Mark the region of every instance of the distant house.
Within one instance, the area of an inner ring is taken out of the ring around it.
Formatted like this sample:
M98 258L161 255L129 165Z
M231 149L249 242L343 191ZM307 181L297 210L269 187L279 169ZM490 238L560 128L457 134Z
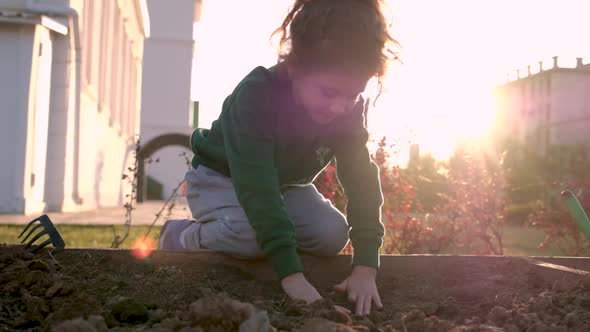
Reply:
M544 154L552 147L576 146L590 153L590 64L583 65L583 58L577 58L577 65L573 68L560 67L558 63L558 57L554 57L552 68L542 68L544 63L540 62L537 70L532 70L529 65L526 74L518 71L516 78L495 89L495 94L497 98L498 114L495 132L497 138L511 138L520 143L536 147L537 151Z
M127 189L121 181L121 176L132 161L133 142L140 129L141 88L144 39L150 35L150 22L146 0L110 0L106 1L86 0L0 0L0 150L2 154L0 166L0 213L38 214L43 211L74 211L122 204Z

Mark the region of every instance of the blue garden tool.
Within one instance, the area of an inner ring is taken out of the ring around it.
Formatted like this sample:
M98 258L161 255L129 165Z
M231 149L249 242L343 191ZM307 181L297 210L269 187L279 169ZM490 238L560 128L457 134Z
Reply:
M26 244L25 248L29 249L30 247L30 252L34 253L38 251L51 243L54 247L51 251L55 252L63 250L65 247L65 243L55 226L47 215L43 215L31 221L24 229L18 237L20 239L23 235L33 224L37 223L28 233L22 240L21 243L24 243L39 227L44 229L38 233ZM34 242L44 235L48 235L49 238L43 242L31 248Z
M561 193L561 197L563 198L568 209L570 213L574 219L576 223L583 233L588 241L590 241L590 220L584 210L581 204L575 195L570 190L566 190Z

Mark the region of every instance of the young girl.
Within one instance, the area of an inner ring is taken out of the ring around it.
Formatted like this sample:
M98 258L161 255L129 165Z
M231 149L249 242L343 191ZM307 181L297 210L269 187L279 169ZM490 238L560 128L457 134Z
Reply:
M395 43L388 31L380 0L298 0L276 33L282 33L280 62L272 68L257 67L242 80L224 102L221 114L209 130L196 130L190 139L194 155L191 169L186 175L187 191L186 195L194 220L171 220L163 226L160 242L160 249L180 250L209 249L244 258L269 257L285 292L292 298L312 302L321 298L317 290L306 280L298 251L321 256L335 256L344 248L350 236L354 249L352 274L335 288L348 292L349 301L356 303L356 314L368 314L373 306L382 307L375 280L379 262L379 251L384 233L381 217L382 196L377 167L371 160L367 147L368 134L364 124L364 102L360 95L372 77L382 78L392 54L386 46ZM312 181L335 158L339 177L348 199L346 218L318 192Z

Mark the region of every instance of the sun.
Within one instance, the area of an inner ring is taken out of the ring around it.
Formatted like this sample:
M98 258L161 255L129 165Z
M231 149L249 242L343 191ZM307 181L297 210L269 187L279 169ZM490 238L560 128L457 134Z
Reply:
M439 160L446 160L452 155L458 142L463 141L478 141L484 138L493 124L495 112L495 104L491 86L486 80L477 81L473 80L467 84L461 80L454 80L438 81L434 78L427 81L421 78L409 77L402 71L392 73L392 78L388 79L389 88L379 98L376 105L369 112L369 131L374 138L387 137L389 142L396 142L401 153L400 164L406 159L410 144L419 144L421 154L429 153Z

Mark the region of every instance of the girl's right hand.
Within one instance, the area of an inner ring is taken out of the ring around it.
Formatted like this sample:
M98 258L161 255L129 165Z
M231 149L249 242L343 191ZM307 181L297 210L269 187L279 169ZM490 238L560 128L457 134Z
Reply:
M288 276L281 280L281 285L286 294L293 300L304 300L308 305L322 298L318 291L308 282L303 273L299 272ZM335 309L347 315L351 314L351 311L343 307L336 305Z
M281 280L281 285L286 294L293 300L302 300L309 304L321 299L322 298L318 291L308 282L303 273L299 272L290 275L286 277Z

